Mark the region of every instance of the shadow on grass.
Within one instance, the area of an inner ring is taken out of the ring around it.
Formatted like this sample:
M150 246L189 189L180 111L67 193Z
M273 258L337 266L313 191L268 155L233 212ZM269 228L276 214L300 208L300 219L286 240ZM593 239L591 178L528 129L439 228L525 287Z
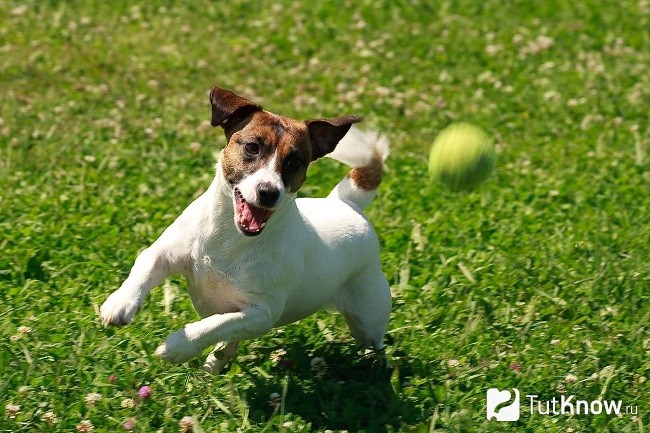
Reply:
M349 431L386 432L389 426L396 428L405 423L410 424L419 419L421 415L418 409L410 402L402 401L394 389L394 384L401 384L410 369L407 357L399 357L399 368L388 369L375 358L362 356L353 345L346 343L330 343L316 348L296 344L285 348L287 354L277 367L279 373L268 376L256 374L254 370L247 370L255 386L247 391L247 400L250 406L250 417L258 422L264 422L280 409L280 400L284 397L284 413L297 415L311 424L313 429L344 429ZM277 408L269 399L273 392L284 396L277 399ZM318 362L311 362L316 358L322 358L326 366Z

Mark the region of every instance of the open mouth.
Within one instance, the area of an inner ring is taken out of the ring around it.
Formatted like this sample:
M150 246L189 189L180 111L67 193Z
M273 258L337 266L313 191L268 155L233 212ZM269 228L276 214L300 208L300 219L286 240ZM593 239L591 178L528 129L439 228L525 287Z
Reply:
M251 236L255 236L260 234L264 228L268 220L272 214L274 210L254 206L246 201L239 189L235 188L234 191L234 200L235 204L234 208L235 214L235 222L238 228L244 235Z

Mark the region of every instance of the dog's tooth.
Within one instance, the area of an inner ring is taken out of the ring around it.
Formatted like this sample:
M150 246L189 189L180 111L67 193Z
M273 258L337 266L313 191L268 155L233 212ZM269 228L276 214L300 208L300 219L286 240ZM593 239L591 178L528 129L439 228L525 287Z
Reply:
M261 224L260 227L260 228L264 228L266 224L265 222Z

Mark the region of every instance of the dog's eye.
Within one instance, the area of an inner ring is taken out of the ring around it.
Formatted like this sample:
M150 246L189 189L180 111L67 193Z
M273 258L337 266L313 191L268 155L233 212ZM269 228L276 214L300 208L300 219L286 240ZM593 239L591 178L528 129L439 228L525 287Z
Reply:
M295 170L299 168L302 164L302 161L300 157L292 154L287 157L284 162L284 167L289 170Z
M259 144L251 142L244 145L245 152L249 155L252 156L258 155L260 152L260 148Z

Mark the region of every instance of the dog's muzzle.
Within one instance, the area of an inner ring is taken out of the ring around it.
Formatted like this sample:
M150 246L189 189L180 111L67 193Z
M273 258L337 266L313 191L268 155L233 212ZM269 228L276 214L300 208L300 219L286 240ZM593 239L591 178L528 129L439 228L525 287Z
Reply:
M233 193L234 201L234 213L235 223L240 232L247 236L256 236L260 234L274 211L270 209L253 205L245 200L239 189L235 188ZM263 196L260 192L260 200L263 204L270 203L272 200L274 205L280 193L276 192L277 196L273 198L272 191Z

